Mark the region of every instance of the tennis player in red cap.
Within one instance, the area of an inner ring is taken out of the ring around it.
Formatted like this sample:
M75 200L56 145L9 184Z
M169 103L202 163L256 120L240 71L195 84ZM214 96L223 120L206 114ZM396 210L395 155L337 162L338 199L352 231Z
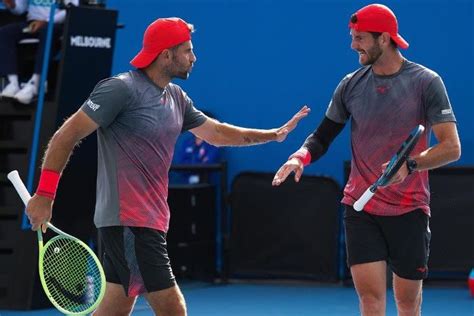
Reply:
M168 173L176 140L181 132L187 130L209 143L218 146L248 146L274 141L282 142L310 110L305 106L281 127L267 130L244 128L222 123L206 116L194 107L192 100L179 86L170 82L174 78L187 79L196 60L191 40L193 26L178 18L161 18L150 24L145 32L142 49L130 63L137 69L100 81L81 108L65 122L52 138L45 155L39 185L36 193L27 206L27 213L34 231L51 218L51 211L60 176L73 149L80 140L96 130L98 137L98 164L96 208L94 221L99 230L105 251L103 263L107 280L105 297L94 314L104 316L130 314L138 295L144 295L155 313L161 316L179 316L186 315L185 301L175 280L168 257L166 239L170 216L170 211L167 203L168 187Z
M361 315L385 315L386 301L386 268L388 264L393 272L393 285L399 316L420 315L422 296L422 281L429 271L427 266L431 233L428 225L430 213L428 171L460 158L460 145L455 118L443 82L437 73L404 58L399 49L407 49L410 44L399 34L397 20L394 14L388 7L378 4L372 4L362 8L352 15L349 24L352 39L351 48L357 52L362 67L346 76L338 85L324 117L318 128L306 140L302 147L291 156L276 173L272 184L279 185L294 171L296 182L302 175L304 166L319 159L327 150L333 140L350 119L352 153L351 172L344 190L342 202L345 207L344 218L348 263L359 298ZM390 157L396 152L411 130L420 124L426 128L411 156L394 177L391 185L381 188L367 204L361 213L353 209L353 204L380 175ZM429 147L431 130L438 141L436 145Z

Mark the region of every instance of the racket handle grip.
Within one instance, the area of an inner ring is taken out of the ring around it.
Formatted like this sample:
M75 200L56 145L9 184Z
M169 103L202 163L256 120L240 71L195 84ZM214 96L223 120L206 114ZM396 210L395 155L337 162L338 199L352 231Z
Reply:
M372 192L370 186L359 199L354 203L353 207L356 211L360 211L364 208L366 204L372 197L375 193L376 192Z
M31 198L31 196L26 187L21 179L17 170L14 170L9 173L8 173L7 177L11 182L25 205L26 206L28 202Z

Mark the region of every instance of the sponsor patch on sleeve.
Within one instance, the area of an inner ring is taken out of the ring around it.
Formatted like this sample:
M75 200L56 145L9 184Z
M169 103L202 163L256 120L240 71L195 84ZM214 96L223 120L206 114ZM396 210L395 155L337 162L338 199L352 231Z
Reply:
M441 112L442 115L447 115L452 113L452 109L442 109Z
M100 108L100 105L95 103L89 99L86 102L87 106L89 106L94 112Z

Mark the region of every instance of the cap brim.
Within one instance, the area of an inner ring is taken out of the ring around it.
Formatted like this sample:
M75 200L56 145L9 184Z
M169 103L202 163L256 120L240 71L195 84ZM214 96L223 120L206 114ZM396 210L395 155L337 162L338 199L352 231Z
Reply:
M409 43L399 34L396 34L396 36L391 36L391 37L398 46L399 48L403 49L407 49L409 47Z
M131 65L137 68L144 68L150 65L153 61L158 55L159 54L144 52L142 49L130 62Z

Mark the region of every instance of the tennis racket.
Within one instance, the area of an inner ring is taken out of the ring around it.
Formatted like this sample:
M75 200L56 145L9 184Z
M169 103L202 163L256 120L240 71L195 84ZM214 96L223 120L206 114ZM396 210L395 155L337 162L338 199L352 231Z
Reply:
M43 238L41 228L37 230L38 243L39 249L39 259L38 263L40 280L43 288L47 296L53 305L60 311L65 314L72 315L83 315L92 312L98 305L104 296L106 283L104 271L97 257L91 249L83 242L77 238L65 233L48 222L47 226L58 235L48 241L43 246ZM12 183L23 202L26 206L31 197L27 189L19 176L18 171L14 170L6 176Z
M418 125L410 134L406 140L402 144L396 154L392 156L385 170L382 174L364 193L354 204L353 206L356 211L360 211L364 208L366 204L373 196L377 190L379 186L387 185L392 178L398 171L405 162L411 152L415 146L424 130L425 129L423 125Z

